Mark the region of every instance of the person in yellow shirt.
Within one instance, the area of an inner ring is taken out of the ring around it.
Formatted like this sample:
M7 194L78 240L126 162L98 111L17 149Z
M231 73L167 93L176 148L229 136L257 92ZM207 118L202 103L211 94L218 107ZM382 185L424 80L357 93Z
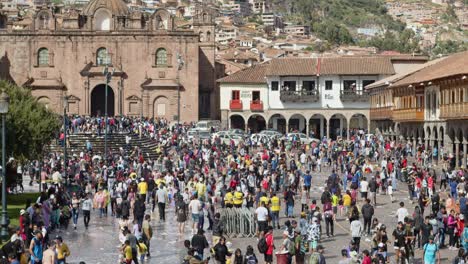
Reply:
M139 184L138 182L138 190L140 195L143 199L143 201L146 201L146 197L148 189L148 185L144 178L142 177L140 180Z
M275 222L277 227L279 229L280 229L279 220L280 202L279 196L278 198L276 194L277 193L273 193L270 200L271 200L271 204L270 211L272 222L272 226L275 227Z
M164 178L161 177L155 180L155 182L157 187L159 188L160 184L162 184L166 185Z
M349 191L348 191L342 196L344 211L345 209L345 214L347 214L349 209L351 205L352 199Z
M232 208L233 204L232 205L233 199L233 190L229 189L228 190L228 191L224 197L224 204L226 208Z
M234 207L239 208L241 208L243 203L243 199L244 195L240 190L236 190L234 193L233 200Z
M64 242L63 244L63 240L61 236L57 236L55 239L56 243L57 261L57 264L65 264L66 262L66 258L71 254L69 249L67 245Z
M270 201L266 194L264 193L263 193L259 200L260 204L263 202L264 202L266 208L267 207L268 209L268 206L270 202Z
M147 247L144 242L142 238L141 237L138 241L137 250L138 248L138 254L140 261L140 263L143 263L148 250Z
M339 197L334 193L331 198L332 209L333 211L334 217L337 213L337 210L339 202Z
M125 259L126 264L131 264L133 259L132 250L131 245L130 247L130 242L129 240L125 240L125 242L121 249L124 257Z
M206 184L205 186L204 182L202 178L196 185L196 189L198 197L202 199L203 200L204 200L206 191Z

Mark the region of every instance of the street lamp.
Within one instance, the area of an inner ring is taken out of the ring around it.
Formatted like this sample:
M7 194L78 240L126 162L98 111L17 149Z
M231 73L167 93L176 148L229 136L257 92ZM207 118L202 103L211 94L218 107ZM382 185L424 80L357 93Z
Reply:
M65 95L63 98L63 117L64 137L64 175L66 184L68 187L68 183L67 164L67 114L68 100L68 96Z
M2 177L2 204L1 229L0 238L5 240L9 237L8 229L9 221L7 213L6 184L6 167L5 163L6 155L5 147L6 149L5 138L6 134L5 129L5 119L8 112L10 98L9 98L8 94L3 91L0 95L0 113L2 116L2 171L1 169Z
M182 69L185 63L182 57L178 52L177 54L177 67L178 65L177 72L177 95L178 99L177 108L177 124L179 130L180 122L180 72Z
M104 154L105 163L107 166L107 153L108 155L107 148L108 126L108 86L111 80L111 78L114 73L115 69L112 69L112 71L109 71L109 64L107 60L103 73L105 78L105 124L104 129L105 127Z

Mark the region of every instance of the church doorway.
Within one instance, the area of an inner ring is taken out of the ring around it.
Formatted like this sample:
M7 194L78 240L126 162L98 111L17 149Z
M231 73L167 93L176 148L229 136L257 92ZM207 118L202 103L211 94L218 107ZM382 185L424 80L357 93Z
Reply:
M91 115L94 116L104 116L105 114L105 84L100 84L95 87L92 91L91 96ZM114 116L114 112L115 108L114 109L115 101L115 96L113 90L109 85L108 87L107 108L108 116Z

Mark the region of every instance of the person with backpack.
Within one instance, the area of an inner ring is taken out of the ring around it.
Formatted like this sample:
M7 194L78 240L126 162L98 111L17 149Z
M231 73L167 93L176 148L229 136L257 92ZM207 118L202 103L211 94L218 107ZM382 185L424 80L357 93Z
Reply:
M429 238L429 242L423 246L423 258L424 264L440 264L440 253L438 245L434 243L434 238L435 237L431 236Z
M248 245L246 250L246 254L245 255L243 264L257 264L258 262L258 260L254 252L254 250L252 246L250 245Z
M187 219L187 206L183 199L183 198L180 194L177 198L176 207L176 213L177 221L179 224L179 229L178 227L179 232L182 236L183 233L184 235L185 223Z
M226 245L226 241L225 237L221 236L217 244L213 247L214 253L214 257L215 259L217 264L225 264L226 262L226 257L231 256L231 254L228 249Z
M272 264L273 262L274 239L273 236L273 227L268 225L266 234L265 235L262 231L261 233L261 237L259 241L257 246L260 253L264 254L264 260L266 264Z

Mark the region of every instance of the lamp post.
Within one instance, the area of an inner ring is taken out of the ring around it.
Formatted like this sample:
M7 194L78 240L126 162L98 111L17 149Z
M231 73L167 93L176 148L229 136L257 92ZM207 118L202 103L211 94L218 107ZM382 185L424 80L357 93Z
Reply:
M109 71L109 65L108 61L105 65L104 72L103 72L105 79L105 127L104 125L105 130L104 149L104 154L105 164L107 165L107 147L108 127L108 86L115 69L112 69L112 72Z
M179 130L180 122L180 72L182 69L185 63L182 57L178 52L177 54L177 67L178 65L177 72L177 97L178 101L177 106L177 126Z
M67 116L68 98L69 97L65 95L63 98L63 117L64 137L64 172L65 182L68 187L68 183L67 164Z
M2 171L1 169L2 177L2 203L1 230L0 237L2 240L7 239L9 235L8 230L9 221L7 213L6 178L6 163L5 165L6 154L5 147L6 149L5 140L6 135L5 128L5 119L8 112L9 104L10 97L3 91L0 95L0 113L2 116Z

